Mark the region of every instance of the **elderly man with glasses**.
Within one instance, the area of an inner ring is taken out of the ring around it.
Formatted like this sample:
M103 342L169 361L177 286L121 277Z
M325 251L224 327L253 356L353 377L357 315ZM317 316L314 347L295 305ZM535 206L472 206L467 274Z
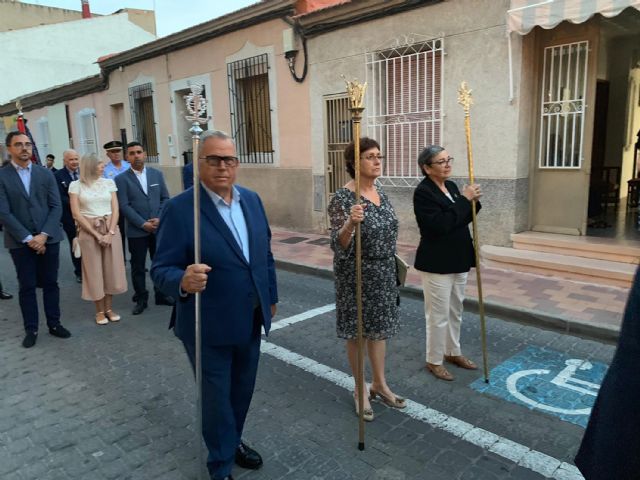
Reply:
M165 294L179 298L175 312L175 333L183 343L192 366L195 361L195 293L202 292L202 433L209 452L207 463L211 480L231 479L233 462L244 468L257 469L262 465L261 456L242 441L243 427L253 393L260 351L261 328L268 334L278 299L274 261L270 247L271 232L262 203L257 193L235 184L238 162L235 145L230 136L218 131L208 131L202 134L198 157L200 173L200 197L201 232L194 232L194 189L190 189L168 201L161 217L156 252L151 271L154 282ZM194 233L202 237L201 264L194 264Z

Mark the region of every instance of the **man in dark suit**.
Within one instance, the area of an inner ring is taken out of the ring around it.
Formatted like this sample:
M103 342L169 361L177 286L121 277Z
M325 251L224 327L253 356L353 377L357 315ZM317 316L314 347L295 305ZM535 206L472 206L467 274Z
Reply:
M48 154L46 157L46 168L50 170L53 174L54 173L58 170L54 165L55 160L55 156L52 154Z
M68 189L71 182L79 179L79 156L75 150L70 149L63 152L63 158L64 168L57 170L54 174L59 190L62 207L62 226L68 240L70 254L73 265L76 282L81 283L82 279L81 277L82 271L80 258L76 258L73 253L72 243L77 234L75 222L71 213Z
M638 361L640 357L640 269L637 269L626 305L616 351L599 390L584 436L574 462L586 480L637 480L640 476L640 413L637 407L640 396L640 376L638 376Z
M187 190L189 188L193 186L193 162L186 164L182 169L182 176L183 190Z
M242 441L243 428L253 392L260 350L261 326L268 334L278 299L274 261L270 247L271 232L261 200L255 192L234 184L238 162L233 140L222 132L208 131L202 135L199 152L201 213L202 263L194 265L194 189L190 189L169 200L163 212L158 233L158 246L150 274L157 287L167 294L179 297L175 312L175 334L183 343L192 365L195 361L195 292L202 293L202 402L203 436L209 451L207 464L211 479L230 479L234 461L243 468L258 469L262 464L261 456Z
M27 136L15 130L7 135L6 146L11 157L11 164L0 170L0 221L3 225L5 246L10 252L17 274L19 286L19 301L26 334L22 344L26 349L35 345L38 331L38 310L36 294L36 287L43 288L43 300L47 324L51 335L61 338L68 338L71 334L60 324L59 290L57 279L59 263L59 243L62 238L62 230L60 226L61 212L60 196L53 174L44 167L32 164L31 159L33 145Z
M160 214L164 205L169 198L168 190L162 172L153 168L145 166L146 153L140 143L135 141L127 144L126 151L131 168L114 178L118 189L117 193L120 211L126 220L126 231L131 259L131 277L135 293L134 298L136 304L132 312L133 316L140 314L147 308L149 294L146 288L146 265L147 251L152 261L156 250L156 233L159 223ZM155 305L175 305L174 299L155 289Z

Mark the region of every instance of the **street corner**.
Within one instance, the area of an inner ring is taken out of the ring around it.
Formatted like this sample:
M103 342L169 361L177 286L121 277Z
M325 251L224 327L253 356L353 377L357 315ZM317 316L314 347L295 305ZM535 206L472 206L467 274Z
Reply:
M490 383L486 384L483 378L474 381L470 386L473 390L525 406L530 409L553 415L567 422L586 427L595 400L608 366L603 363L589 361L583 358L577 358L546 348L530 346L500 364L490 372Z

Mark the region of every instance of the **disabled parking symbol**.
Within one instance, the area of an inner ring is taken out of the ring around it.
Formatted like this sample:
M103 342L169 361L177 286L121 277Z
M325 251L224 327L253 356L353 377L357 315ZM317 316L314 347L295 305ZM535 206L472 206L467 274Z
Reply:
M499 365L491 371L491 382L488 386L481 378L470 385L475 390L505 399L512 402L525 405L529 408L557 416L566 421L585 427L607 368L606 364L573 357L545 348L530 347Z

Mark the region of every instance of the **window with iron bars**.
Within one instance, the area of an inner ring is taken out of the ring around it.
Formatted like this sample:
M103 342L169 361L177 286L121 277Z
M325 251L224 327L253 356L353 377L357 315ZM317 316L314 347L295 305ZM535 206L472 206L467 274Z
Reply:
M240 161L244 163L255 164L268 164L273 163L273 150L271 120L271 111L269 85L269 66L267 53L227 64L231 119L232 135L235 141Z
M155 126L153 102L153 92L151 82L129 88L129 101L131 112L131 116L133 139L141 143L147 155L147 161L153 163L158 163L159 159L158 149Z
M588 50L588 41L546 47L544 51L541 108L539 152L539 168L553 168L576 169L581 167L583 154L584 120L585 100L587 84Z
M417 165L416 159L421 149L430 144L440 144L442 127L442 73L443 39L436 39L418 42L406 37L403 42L397 41L393 47L367 53L367 82L370 86L367 93L367 121L368 135L379 142L386 160L380 180L384 185L395 186L413 186L417 184L422 175Z

